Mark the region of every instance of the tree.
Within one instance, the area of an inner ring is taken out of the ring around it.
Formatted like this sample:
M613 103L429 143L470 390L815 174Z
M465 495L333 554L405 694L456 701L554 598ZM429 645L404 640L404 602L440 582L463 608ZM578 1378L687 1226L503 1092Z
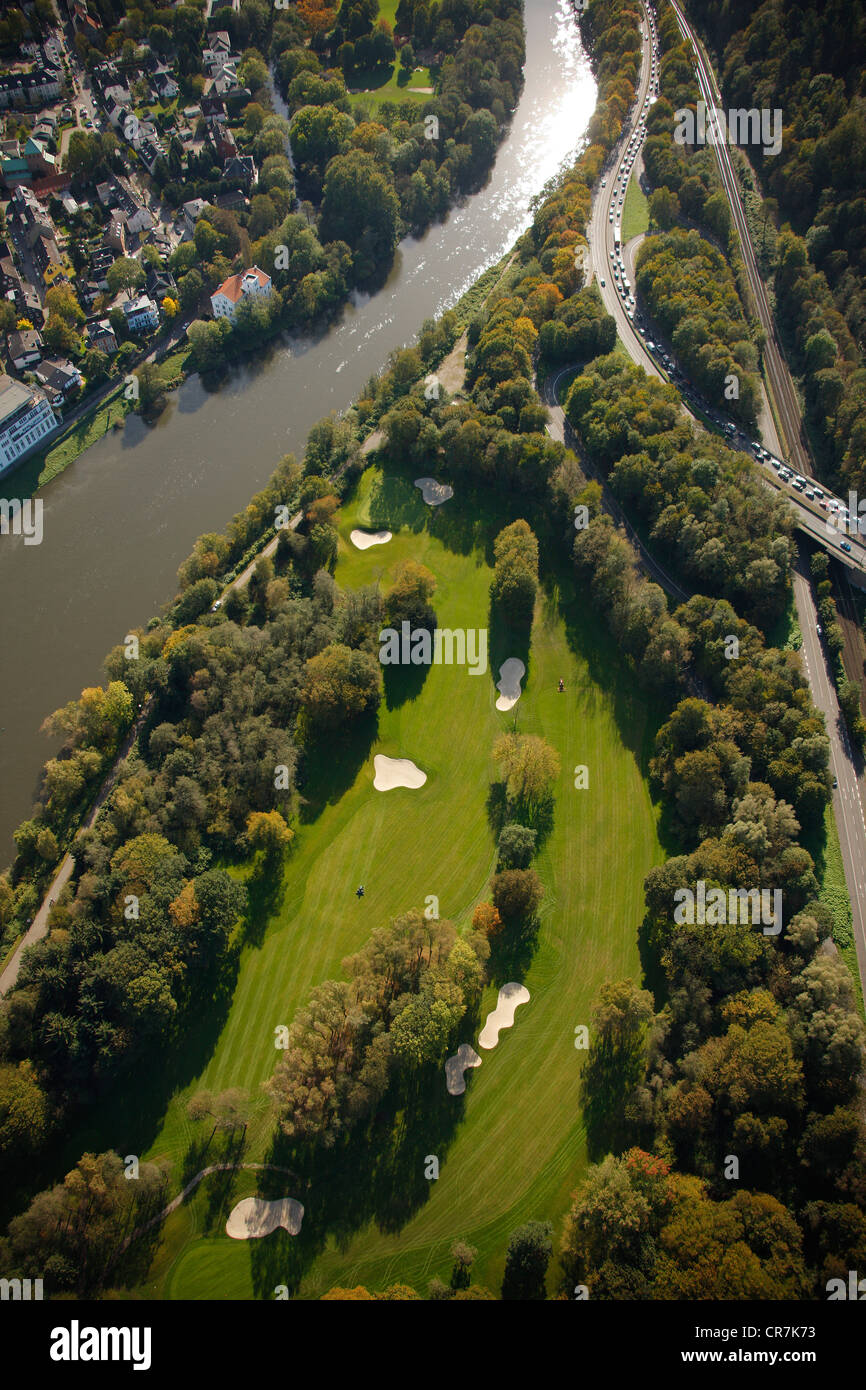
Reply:
M504 869L525 869L529 867L536 848L537 831L533 829L511 821L503 827L498 840L498 866Z
M337 156L329 162L324 182L321 216L321 233L324 240L343 240L356 252L355 263L359 280L369 279L375 272L390 264L397 241L399 218L399 202L395 189L372 156L362 151L355 150Z
M472 924L474 930L482 933L489 938L498 934L502 924L502 920L499 910L490 902L480 902L473 911Z
M553 1248L552 1239L552 1224L548 1221L542 1222L533 1220L520 1227L512 1233L508 1244L502 1290L502 1300L543 1301L546 1297L545 1278Z
M414 71L415 65L415 54L411 43L407 40L402 46L400 50L400 65L403 70L410 74Z
M267 861L274 862L281 858L295 834L286 823L279 811L273 810L268 812L253 812L248 816L246 826L246 839L253 850L263 849Z
M336 729L345 722L377 708L381 697L381 668L375 658L368 653L351 649L343 644L333 644L306 662L301 697L301 701L315 727L321 730Z
M509 808L525 812L529 820L550 802L552 795L552 788L560 770L560 759L555 750L540 736L509 733L500 737L494 745L493 755L499 766L505 782L505 790Z
M507 618L515 624L527 625L531 624L538 579L538 543L526 520L518 520L502 530L494 541L495 569L490 591L492 602L501 606Z
M451 1247L451 1252L454 1262L450 1284L453 1291L466 1288L470 1285L472 1265L478 1253L476 1248L463 1241L458 1241Z
M437 586L435 577L428 568L412 560L404 560L396 567L394 583L385 596L385 610L388 623L398 629L403 621L408 621L412 627L429 627L435 624L435 615L430 602Z
M133 289L144 283L145 275L142 267L137 261L125 256L117 259L105 274L111 295L115 296L122 290L126 290L128 297Z
M490 882L495 908L507 924L518 923L525 927L532 926L545 891L537 874L533 869L511 869L496 874Z

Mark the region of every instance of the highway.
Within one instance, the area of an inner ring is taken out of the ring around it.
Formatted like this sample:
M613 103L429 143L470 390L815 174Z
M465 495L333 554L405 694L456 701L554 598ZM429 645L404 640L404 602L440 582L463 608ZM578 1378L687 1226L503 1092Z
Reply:
M830 746L830 770L834 779L833 806L850 900L861 985L866 997L866 819L864 815L862 760L850 744L823 645L817 633L818 617L802 550L793 579L795 603L803 639L802 658L814 704L824 715ZM635 319L629 317L613 278L614 233L623 192L613 180L640 125L641 117L654 96L652 67L655 32L654 23L644 5L642 67L637 96L621 137L596 186L588 229L591 274L597 276L604 305L615 319L618 334L632 360L659 379L669 380L641 337ZM721 139L712 144L742 246L744 262L766 340L764 355L765 368L784 439L780 439L772 410L767 411L764 447L807 479L815 476L804 443L799 405L791 377L778 345L766 290L759 274L728 148ZM769 463L761 464L765 483L783 492L795 513L797 526L821 544L847 568L866 575L866 547L861 536L828 531L828 516L818 500L810 501L786 485ZM671 0L682 34L694 51L696 76L709 113L721 99L715 80L678 5ZM644 568L671 593L671 581L637 541ZM559 414L552 409L551 435L564 439ZM548 400L552 405L562 371L549 383ZM632 166L626 170L626 180L640 167L639 142ZM840 549L843 538L851 547L851 554ZM736 447L749 442L738 432Z
M803 641L802 653L813 701L824 715L830 742L830 767L837 784L833 793L833 804L850 901L861 986L866 997L866 827L862 759L851 747L824 650L817 634L818 618L812 590L804 572L802 555L794 577L794 594ZM720 138L712 144L740 241L744 263L766 340L764 364L786 448L784 452L772 414L768 418L766 446L780 458L786 458L806 478L815 476L804 440L800 410L790 373L780 351L766 290L760 276L727 144ZM681 32L694 51L696 76L709 113L720 99L719 89L697 41L675 0L671 0ZM819 540L840 560L839 544L826 535L826 517L818 510L797 499L798 524ZM862 542L849 535L846 540L859 551L844 556L845 564L863 570Z

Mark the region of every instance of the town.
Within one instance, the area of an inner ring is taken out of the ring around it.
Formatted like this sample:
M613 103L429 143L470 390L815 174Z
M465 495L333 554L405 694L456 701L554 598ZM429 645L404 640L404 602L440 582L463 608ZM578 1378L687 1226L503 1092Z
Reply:
M240 233L236 214L257 213L259 232L287 210L291 181L283 119L272 115L265 65L259 56L243 61L218 13L203 36L182 30L184 15L201 22L197 11L176 10L173 35L156 22L147 31L125 19L112 31L103 28L97 11L82 0L43 0L0 21L0 38L17 58L0 72L2 218L0 222L0 332L5 358L0 379L0 476L52 441L70 420L87 412L128 378L133 367L162 358L182 337L195 313L232 321L245 296L267 297L272 279L252 263L234 275L224 256L213 255L219 232ZM206 258L215 273L203 278L198 268ZM195 238L204 211L214 218ZM141 397L141 384L126 399Z

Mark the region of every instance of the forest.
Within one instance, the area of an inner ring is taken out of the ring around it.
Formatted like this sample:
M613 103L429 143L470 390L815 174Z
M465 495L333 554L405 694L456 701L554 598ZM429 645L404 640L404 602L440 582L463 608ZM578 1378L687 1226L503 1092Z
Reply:
M710 7L695 0L689 11L710 42L726 107L781 108L783 115L782 151L771 157L757 147L748 151L763 201L761 242L765 244L769 222L769 262L775 293L775 311L783 342L804 395L807 425L822 475L836 488L864 491L866 480L866 386L862 350L866 310L864 229L866 218L863 190L866 171L866 111L863 86L866 67L866 14L861 0L832 0L818 10L787 0L767 0L756 6L738 1ZM694 104L696 93L688 56L669 5L659 7L659 31L662 45L661 92L671 109ZM650 169L655 187L677 197L685 214L695 216L686 170L695 160L712 158L709 150L685 156L671 145Z

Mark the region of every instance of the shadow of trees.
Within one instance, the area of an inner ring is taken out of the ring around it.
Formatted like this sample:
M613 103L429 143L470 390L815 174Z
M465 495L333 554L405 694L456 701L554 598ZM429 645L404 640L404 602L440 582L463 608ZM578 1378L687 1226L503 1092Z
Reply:
M349 728L315 736L304 746L302 759L297 778L297 784L301 797L300 822L304 824L315 821L327 805L338 801L353 784L378 735L378 713L371 711L358 718Z
M433 1180L424 1176L429 1157L437 1157L441 1169L464 1114L466 1095L455 1097L447 1092L442 1066L432 1065L397 1077L375 1115L328 1149L313 1145L297 1145L277 1130L265 1161L292 1169L297 1176L295 1188L287 1192L285 1174L261 1173L261 1187L280 1195L292 1195L304 1204L305 1214L300 1235L291 1238L284 1230L250 1244L253 1285L257 1298L272 1298L275 1286L283 1284L295 1295L307 1270L332 1238L344 1250L355 1233L373 1222L384 1233L398 1232L429 1199ZM464 1017L459 1031L462 1036L478 1028L478 1006ZM471 1072L467 1074L467 1088L471 1083ZM449 1055L457 1048L454 1040Z
M580 1096L586 1127L588 1157L593 1162L600 1161L608 1152L619 1153L634 1140L634 1124L625 1119L626 1102L644 1077L644 1053L640 1044L622 1045L596 1042L590 1049L581 1077Z

